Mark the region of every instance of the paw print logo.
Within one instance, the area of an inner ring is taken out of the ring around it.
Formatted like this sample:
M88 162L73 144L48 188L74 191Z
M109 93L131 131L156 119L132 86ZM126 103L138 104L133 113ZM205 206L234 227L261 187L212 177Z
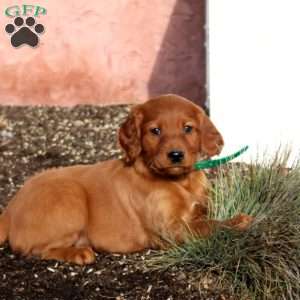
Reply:
M43 25L41 24L36 24L35 19L32 17L27 17L25 22L26 26L24 23L24 19L21 17L16 17L14 20L14 24L7 24L5 28L6 32L11 35L11 43L13 47L18 47L21 45L26 44L32 47L34 47L38 45L39 41L39 34L43 33L45 29Z

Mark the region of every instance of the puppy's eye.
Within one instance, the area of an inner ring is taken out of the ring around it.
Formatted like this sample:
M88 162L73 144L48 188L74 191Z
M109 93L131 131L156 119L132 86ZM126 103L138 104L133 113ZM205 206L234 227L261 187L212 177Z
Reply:
M154 128L150 129L150 132L155 135L160 135L161 133L161 129L159 128Z
M184 133L191 133L193 129L193 127L189 125L185 125L183 129Z

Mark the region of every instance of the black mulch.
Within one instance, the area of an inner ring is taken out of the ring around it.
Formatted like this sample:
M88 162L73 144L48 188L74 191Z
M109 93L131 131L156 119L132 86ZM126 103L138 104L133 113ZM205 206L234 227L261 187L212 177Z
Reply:
M169 300L178 299L231 299L226 292L216 288L214 282L205 280L202 276L186 269L175 268L165 271L150 271L146 268L145 261L154 252L148 251L139 254L125 255L98 253L96 263L83 267L71 264L52 261L43 261L33 258L24 258L12 252L7 244L0 246L0 300L25 300L30 299L39 300L70 299L74 300L97 299L114 299L118 300L141 299ZM120 157L121 153L117 146L116 134L120 124L127 115L129 110L129 106L113 106L105 107L79 106L74 108L42 107L2 107L0 109L0 212L4 208L8 201L28 176L47 168L68 165L93 163L97 161Z

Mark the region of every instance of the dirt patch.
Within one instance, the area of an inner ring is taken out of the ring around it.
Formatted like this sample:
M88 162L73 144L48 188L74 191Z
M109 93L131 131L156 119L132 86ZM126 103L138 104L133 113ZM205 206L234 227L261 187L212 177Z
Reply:
M26 259L11 252L7 244L0 248L0 299L10 300L69 299L75 300L96 299L115 299L119 300L136 299L181 299L233 299L221 289L217 288L212 279L207 283L200 274L196 274L185 269L175 268L164 271L150 271L146 268L145 261L154 252L148 251L137 254L125 255L98 253L96 261L93 265L81 267L71 264L52 261L42 261L34 258ZM107 107L79 106L74 108L42 107L0 107L0 211L4 208L11 197L29 176L46 168L79 164L86 164L108 159L120 157L121 153L117 145L116 134L120 124L128 114L129 107L124 105Z

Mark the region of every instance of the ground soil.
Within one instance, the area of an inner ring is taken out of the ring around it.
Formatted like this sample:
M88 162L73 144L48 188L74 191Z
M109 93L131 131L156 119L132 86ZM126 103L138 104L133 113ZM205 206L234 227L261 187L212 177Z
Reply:
M150 271L145 261L154 254L151 250L136 254L126 255L98 253L96 263L83 267L71 264L52 261L44 261L34 258L24 258L12 252L7 244L0 246L0 300L23 300L32 299L36 300L61 299L83 300L88 299L114 299L118 300L141 299L169 300L174 299L233 299L227 292L215 286L213 280L208 281L203 276L185 268L176 267L163 271ZM92 163L103 160L120 157L121 153L117 145L116 134L120 124L128 114L129 106L96 107L90 106L79 106L74 108L40 107L2 107L0 109L0 212L4 208L9 200L22 185L25 179L37 172L52 167Z

